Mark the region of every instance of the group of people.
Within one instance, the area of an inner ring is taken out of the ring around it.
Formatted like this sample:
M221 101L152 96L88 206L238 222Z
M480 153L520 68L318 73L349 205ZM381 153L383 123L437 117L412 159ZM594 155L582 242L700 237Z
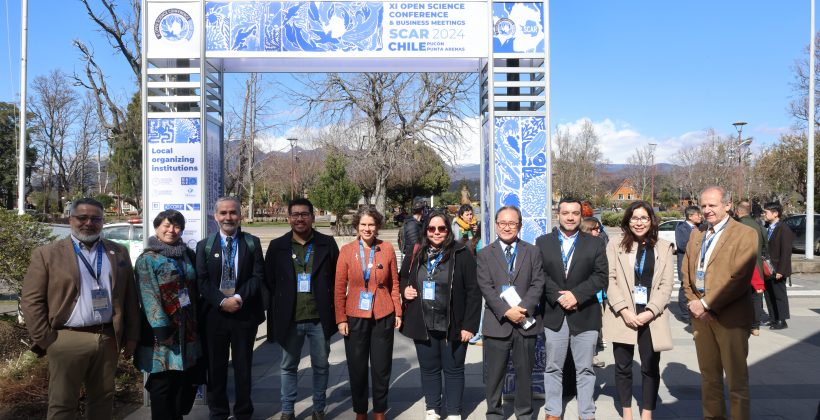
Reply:
M523 216L516 206L501 207L494 216L496 239L477 250L469 245L478 229L461 210L455 223L445 212L431 211L419 219L419 240L407 250L400 268L392 245L377 237L385 218L372 206L362 206L353 219L357 238L339 248L333 238L314 230L314 207L308 199L298 198L288 204L289 233L270 241L264 260L259 239L242 231L240 201L227 196L217 200L213 214L220 231L198 242L194 253L181 240L186 221L180 212L165 210L152 221L156 232L132 269L126 249L99 236L103 221L103 205L92 199L80 199L70 206L71 237L34 250L22 293L22 311L38 354L49 354L49 418L75 418L81 384L85 383L88 419L110 419L117 353L134 354L134 364L149 375L145 386L150 394L153 419L180 419L190 411L197 385L206 382L210 419L251 418L251 371L256 330L267 314L267 339L281 346L281 419L295 419L299 360L307 340L312 371L312 419L325 418L331 337L337 332L343 337L353 412L357 420L367 419L371 396L373 420L386 418L395 330L413 340L420 371L426 419L461 419L465 360L469 341L481 333L488 419L503 419L502 388L510 358L515 369L514 409L517 419L534 419L532 384L537 336L545 335L545 408L547 419L561 418L565 359L572 357L580 418L595 418L593 359L601 333L613 345L617 395L625 418L632 418L632 365L637 345L641 368L641 418L650 419L658 401L660 352L672 349L669 306L674 280L674 245L658 238L658 219L649 203L637 201L627 207L620 224L623 239L606 243L583 213L581 201L563 198L558 206L558 227L531 244L519 238ZM725 189L710 186L699 196L706 229L693 229L680 261L682 288L691 318L702 379L704 418L725 418L723 372L727 377L733 418L749 418L747 355L754 310L750 280L758 262L758 231L728 217L731 206ZM227 392L229 354L234 371L235 393L232 412ZM780 280L788 275L769 252ZM788 316L788 309L770 311L777 317ZM778 234L776 221L768 237Z

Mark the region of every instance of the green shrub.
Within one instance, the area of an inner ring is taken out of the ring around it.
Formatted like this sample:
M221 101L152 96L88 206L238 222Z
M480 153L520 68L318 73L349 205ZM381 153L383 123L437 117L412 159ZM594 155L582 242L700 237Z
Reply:
M53 240L50 228L46 225L38 222L28 215L19 215L11 211L0 209L0 244L4 244L0 249L0 287L11 290L19 295L22 287L23 280L29 264L32 252L36 248Z
M624 212L607 212L609 211L601 213L601 223L605 226L612 227L619 226L623 217Z
M681 212L676 210L670 210L668 211L659 212L656 214L660 219L662 221L677 219L683 219L683 216Z

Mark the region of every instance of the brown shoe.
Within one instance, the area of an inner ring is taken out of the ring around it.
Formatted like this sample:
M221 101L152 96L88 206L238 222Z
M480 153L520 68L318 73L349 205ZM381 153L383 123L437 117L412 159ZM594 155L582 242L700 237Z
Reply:
M385 413L383 412L374 412L372 418L374 420L385 420Z
M546 415L545 420L561 420L559 416Z
M367 420L367 413L356 413L356 420Z

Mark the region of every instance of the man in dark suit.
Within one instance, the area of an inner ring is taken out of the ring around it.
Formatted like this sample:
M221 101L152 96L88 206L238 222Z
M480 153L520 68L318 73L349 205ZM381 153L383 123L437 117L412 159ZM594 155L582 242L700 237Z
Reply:
M306 338L310 349L310 365L313 370L313 420L325 418L326 395L329 373L330 338L338 331L335 321L334 301L333 297L336 266L339 250L334 239L313 229L315 219L313 205L308 199L298 198L291 201L288 206L288 218L292 230L284 235L271 241L265 258L267 281L270 291L270 306L268 310L268 340L278 342L282 349L281 372L281 388L282 420L291 420L295 418L294 407L297 395L297 372L304 342Z
M751 295L750 279L756 263L757 245L757 234L753 229L733 220L728 213L731 207L729 194L721 187L707 187L700 195L701 208L708 227L705 232L694 231L688 244L682 268L684 273L684 287L692 320L694 339L702 381L701 385L703 417L707 419L726 419L723 374L728 382L732 419L750 419L750 410L747 357L749 336L754 313Z
M197 243L196 262L198 283L203 302L205 341L208 360L208 401L211 420L223 420L229 418L230 412L227 389L229 346L234 370L235 392L234 417L240 420L251 418L253 411L251 397L251 371L254 343L259 323L264 321L262 289L265 278L263 257L259 239L240 230L241 218L240 201L234 197L221 197L216 201L214 217L219 227L219 232Z
M696 206L688 206L685 210L685 221L678 223L675 230L675 235L677 262L679 280L681 284L678 295L678 303L681 314L679 319L684 322L689 323L690 319L687 300L682 285L684 280L681 268L685 253L687 244L691 235L692 230L698 227L702 221L702 215L700 209Z
M756 279L754 275L752 281L753 292L752 297L755 313L751 331L752 335L759 336L759 331L760 323L765 321L764 318L768 316L763 312L763 297L765 289L764 282L758 279L763 278L762 256L766 254L766 242L762 227L758 222L751 217L752 205L747 201L741 201L736 205L735 213L739 222L754 229L757 234L758 240L758 245L756 259L757 272L760 277Z
M48 419L74 419L79 417L79 403L81 388L85 384L86 418L93 420L107 420L112 418L116 370L119 350L130 358L139 337L140 321L138 298L131 262L127 250L114 242L100 238L104 221L103 204L91 198L82 198L71 204L69 221L71 229L70 237L36 248L33 252L21 293L21 308L33 345L31 351L41 357L48 354Z
M789 305L787 294L786 282L791 274L791 260L793 243L795 236L793 231L781 221L783 209L779 202L771 202L764 205L764 217L768 224L767 232L768 240L767 251L775 270L774 275L764 279L766 290L767 305L772 319L770 329L777 330L788 328L786 320L790 318Z
M502 383L506 373L508 353L512 352L512 360L516 373L514 409L517 420L536 418L532 414L532 374L535 363L535 343L541 327L541 316L539 304L544 285L544 276L537 250L533 245L518 239L522 219L520 210L513 206L505 206L497 211L495 218L498 239L477 253L478 284L485 301L486 309L483 319L483 357L486 376L485 389L487 404L486 419L504 419L501 396ZM513 290L521 302L515 303L510 297Z
M546 279L543 303L546 356L545 385L545 408L547 419L560 419L563 410L562 397L562 385L563 367L569 350L575 362L578 409L580 419L592 419L595 414L594 398L595 374L592 365L598 334L602 321L601 307L595 294L608 285L608 266L604 240L579 231L579 227L582 221L580 200L565 198L559 202L558 211L559 228L536 239L536 246L539 250Z

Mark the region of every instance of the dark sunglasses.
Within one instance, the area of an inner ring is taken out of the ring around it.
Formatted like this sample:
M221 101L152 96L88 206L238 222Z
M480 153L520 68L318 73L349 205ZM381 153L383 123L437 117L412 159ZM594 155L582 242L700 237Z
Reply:
M428 226L427 228L427 232L430 233L434 233L437 231L440 233L446 233L449 229L445 226Z

